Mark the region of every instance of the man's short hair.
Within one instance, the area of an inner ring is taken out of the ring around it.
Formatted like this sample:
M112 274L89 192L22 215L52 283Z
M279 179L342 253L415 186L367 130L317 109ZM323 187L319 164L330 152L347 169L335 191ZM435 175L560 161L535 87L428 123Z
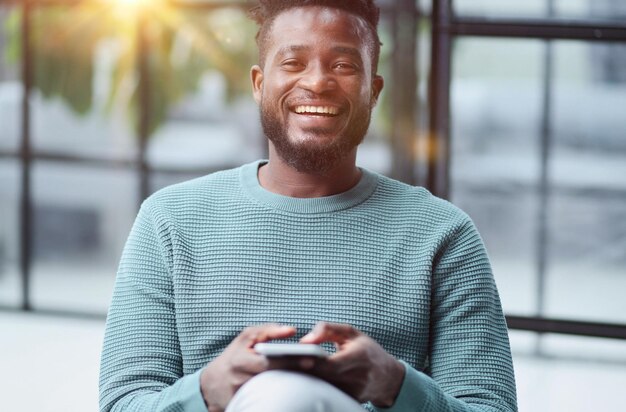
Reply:
M380 14L380 9L374 4L374 0L259 0L257 5L249 11L249 16L260 26L256 36L256 39L259 50L259 59L262 66L266 56L266 45L272 24L277 15L288 9L299 7L314 6L320 6L339 9L346 11L361 18L365 22L370 35L368 50L372 59L372 71L375 73L377 69L381 44L377 30Z

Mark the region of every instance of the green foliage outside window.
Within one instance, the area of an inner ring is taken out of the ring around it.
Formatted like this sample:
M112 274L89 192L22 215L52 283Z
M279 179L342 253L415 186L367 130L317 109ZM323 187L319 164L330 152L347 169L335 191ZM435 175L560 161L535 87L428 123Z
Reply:
M106 110L110 111L114 106L125 108L136 130L139 126L139 101L140 91L139 70L142 50L146 64L149 95L149 134L152 135L165 120L169 110L184 97L197 90L203 74L210 70L218 70L225 79L228 99L249 92L248 68L256 61L256 48L253 41L256 30L254 23L248 20L243 10L227 8L212 11L184 10L168 5L167 0L88 0L73 6L39 6L33 11L31 19L30 47L34 63L33 86L43 97L60 99L76 114L85 115L93 109L96 70L102 70L96 63L104 45L112 62L107 76L108 81ZM21 10L17 8L9 16L5 24L8 41L4 56L10 63L19 64L22 54L21 23ZM142 49L140 38L146 46Z

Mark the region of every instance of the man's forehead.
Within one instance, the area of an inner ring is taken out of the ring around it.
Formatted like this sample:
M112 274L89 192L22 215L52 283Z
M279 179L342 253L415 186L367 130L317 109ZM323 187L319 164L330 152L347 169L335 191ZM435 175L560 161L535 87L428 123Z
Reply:
M290 16L286 18L314 16L321 21L327 21L337 17L337 16L344 15L357 17L356 15L346 10L330 6L314 5L300 5L284 9L276 15L276 19L287 16Z
M309 23L313 26L306 30L314 30L319 27L320 29L325 24L329 24L338 20L342 20L344 30L352 32L357 35L361 35L368 30L365 20L359 16L342 9L326 6L308 5L310 6L297 6L285 10L276 15L273 20L272 29L279 27L279 30L296 30L301 29L304 23ZM280 36L281 32L276 34Z
M323 6L298 6L286 10L277 15L272 22L268 35L270 42L282 49L286 42L290 42L294 36L301 36L308 39L314 34L330 34L329 26L334 24L331 40L341 41L350 38L352 43L360 47L366 43L369 32L365 21L360 17L342 9ZM349 54L360 54L358 49L354 47L352 51L345 51ZM295 44L287 47L304 47L304 45Z

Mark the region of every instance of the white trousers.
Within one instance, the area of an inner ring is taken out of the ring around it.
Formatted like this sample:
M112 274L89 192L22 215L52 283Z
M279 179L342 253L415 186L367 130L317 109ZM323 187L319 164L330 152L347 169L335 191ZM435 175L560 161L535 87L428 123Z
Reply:
M337 388L322 380L302 373L278 370L271 370L258 375L251 379L239 389L227 407L226 412L365 412L359 403Z

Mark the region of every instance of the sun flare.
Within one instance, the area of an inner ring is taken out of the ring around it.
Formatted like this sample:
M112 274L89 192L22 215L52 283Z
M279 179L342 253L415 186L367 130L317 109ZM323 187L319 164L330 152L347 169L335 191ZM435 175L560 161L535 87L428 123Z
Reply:
M151 8L157 5L162 6L163 0L109 0L119 14L126 15L130 17L135 16L149 8Z
M153 1L149 0L112 0L120 5L134 7L144 6Z

